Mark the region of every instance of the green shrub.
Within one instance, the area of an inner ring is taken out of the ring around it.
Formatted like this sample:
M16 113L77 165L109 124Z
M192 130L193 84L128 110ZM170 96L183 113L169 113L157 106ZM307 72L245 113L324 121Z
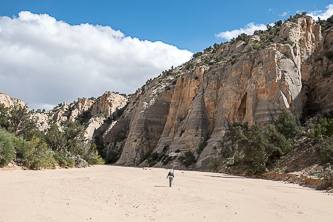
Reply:
M190 61L186 63L185 68L186 70L190 70L190 69L194 68L194 66L192 62Z
M222 152L228 157L232 156L234 152L233 149L232 144L237 144L238 148L238 152L242 155L237 156L237 161L234 157L228 158L227 166L233 166L241 162L246 165L249 172L264 172L267 166L271 165L274 161L284 154L288 152L292 149L291 144L284 136L284 135L277 131L275 125L268 125L266 130L261 130L259 126L255 124L249 129L246 124L242 125L234 123L229 134L229 137L232 143L222 149ZM286 125L285 122L281 120L279 124Z
M173 159L172 156L168 156L163 162L163 165L166 165Z
M331 16L327 19L327 21L328 23L333 24L333 15Z
M80 155L84 154L84 150L83 148L85 143L83 142L85 141L84 134L84 127L77 122L67 121L62 121L61 123L62 131L59 130L59 126L55 123L51 125L47 132L45 136L45 141L47 142L48 146L52 148L52 150L60 152L67 151L71 153L76 155L76 154Z
M222 42L221 44L215 43L214 42L213 48L214 46L213 53L216 53L218 49L222 46Z
M58 164L62 167L66 167L67 169L67 167L71 168L75 166L75 162L74 159L73 159L63 156L63 154L61 154L55 151L54 158Z
M328 122L326 118L321 118L323 119L320 119L314 130L314 136L317 140L322 138L324 136L322 135L330 137L333 136L333 119L332 119Z
M285 136L286 139L292 139L296 137L301 131L301 129L298 125L294 116L286 111L287 110L282 110L278 118L274 123L275 126L278 132Z
M14 106L7 108L2 104L0 104L0 127L2 127L8 131L9 132L14 133L15 136L23 135L27 132L36 128L36 121L34 118L30 118L31 114L31 112L28 108L27 106L23 106L15 102Z
M105 162L105 163L110 164L116 163L119 160L121 153L114 150L109 151L106 155Z
M322 177L325 179L330 180L332 180L333 178L333 169L331 165L329 165L329 166L323 169Z
M198 53L193 54L193 58L196 58L202 55L204 53L200 52L196 52Z
M228 60L222 56L219 57L215 58L215 61L218 62Z
M144 155L143 160L143 161L147 159L149 167L153 166L154 165L159 161L163 159L161 158L164 158L164 153L158 154L160 153L154 152L152 154L152 150L150 151L149 151Z
M156 161L152 161L148 163L149 165L149 167L151 167L155 165L156 165L157 162Z
M268 158L267 152L266 152L268 145L269 147L269 142L267 138L261 131L259 126L255 124L251 127L251 128L247 134L246 141L243 142L244 150L244 156L243 160L246 165L247 165L250 172L252 172L263 171L266 167L266 162Z
M185 154L185 155L180 156L178 159L181 163L187 167L188 167L195 163L196 161L195 157L191 151L187 151Z
M205 49L204 48L204 53L210 52L214 49L210 46L208 47Z
M236 58L240 56L242 54L240 53L236 53L232 55L232 58Z
M159 156L159 153L155 152L153 153L152 153L149 159L152 161L158 160Z
M234 152L234 146L230 143L227 144L223 147L222 148L221 152L222 156L227 158L232 156Z
M48 168L55 168L55 160L52 155L49 151L45 142L40 142L40 138L33 138L29 143L33 146L35 146L35 149L33 155L28 158L29 162L29 168L33 169Z
M165 145L163 148L162 152L164 153L168 150L169 146L170 145Z
M86 111L84 111L79 115L76 117L76 119L81 125L86 125L88 124L90 119L91 119L92 115L90 110Z
M275 167L274 172L278 172L282 169L279 168L276 168Z
M324 165L324 163L328 163L333 164L333 144L330 142L329 142L322 144L319 148L319 150L321 158L321 161Z
M75 166L79 168L88 166L88 162L79 155L75 155L73 159L74 159L75 165Z
M0 166L4 166L6 165L15 158L15 149L13 141L14 137L14 136L3 129L0 128Z
M49 151L47 147L47 144L40 138L35 136L34 135L30 141L26 141L20 138L15 138L15 145L17 152L17 161L18 163L31 169L50 168L54 168L55 166L55 160L53 156Z
M152 150L148 151L145 155L144 154L143 161L147 159L151 156L152 152Z
M249 50L245 49L241 51L241 54L244 54L248 52L248 51Z
M210 159L210 163L209 166L210 170L211 170L215 171L220 165L220 161L217 157L213 157Z
M238 156L234 156L232 157L227 159L226 166L230 167L238 165L241 161L241 158Z
M277 26L281 26L283 24L282 20L278 20L280 21L275 22L276 27Z
M256 44L252 46L254 50L257 50L261 48L261 44L260 43L256 43Z
M276 128L275 125L271 124L267 126L265 133L269 141L271 146L268 147L272 150L269 150L270 155L279 155L276 157L278 157L291 151L292 149L291 141L288 141L283 134L279 133Z
M241 33L243 34L238 35L235 40L236 42L241 40L247 43L249 40L251 36L244 33Z
M84 152L83 158L86 162L86 163L91 165L100 164L104 164L105 162L102 158L98 153L96 144L94 143L92 144L91 144L85 153ZM84 167L85 165L84 161L80 160L80 166L78 166L78 164L75 165L79 167L82 166Z

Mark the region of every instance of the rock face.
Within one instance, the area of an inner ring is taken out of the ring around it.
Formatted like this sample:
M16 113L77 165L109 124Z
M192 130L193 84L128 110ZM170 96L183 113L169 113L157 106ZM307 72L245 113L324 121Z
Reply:
M39 130L44 131L49 127L51 121L56 122L60 127L60 122L69 120L72 121L76 121L77 117L86 113L85 117L87 122L85 133L85 138L90 142L93 138L95 130L99 129L104 123L107 118L117 114L118 111L123 109L123 108L127 103L127 98L121 95L111 92L107 92L97 99L93 99L79 98L77 102L72 103L68 105L64 103L56 107L52 110L44 113L38 112L33 113L33 117L37 120L37 126Z
M22 106L25 106L25 104L23 100L12 98L7 95L8 94L0 93L0 103L5 105L5 107L9 107L15 105L13 104L18 104Z
M333 32L329 32L324 35L323 39L320 43L320 48L313 53L312 56L308 57L301 70L305 84L304 85L302 95L303 93L303 103L306 110L311 114L322 114L331 111L333 108L333 101L332 97L333 89L333 83L332 79L333 69L333 60L326 54L333 51Z
M97 99L79 99L76 103L59 105L50 114L37 115L40 120L40 128L49 126L41 122L49 116L57 122L64 120L74 120L78 117L83 118L87 123L86 137L89 141L97 133L102 136L105 148L104 153L111 153L113 159L120 156L117 164L121 165L142 166L151 165L144 157L151 153L159 153L158 157L154 159L155 166L172 166L178 168L185 168L177 157L186 156L190 151L197 162L191 168L198 169L207 169L211 158L221 147L221 140L234 122L256 124L263 126L273 122L278 116L283 108L294 114L301 114L305 108L313 116L322 114L333 109L333 100L331 96L333 92L333 31L327 31L322 34L320 25L313 21L311 17L305 16L292 21L287 21L281 26L260 34L251 36L248 40L243 40L227 43L216 49L206 50L204 54L197 56L187 63L167 71L153 80L150 80L128 99L115 93L107 92ZM10 105L12 101L6 94L0 94L0 102Z
M114 93L110 92L106 92L98 99L96 101L92 106L92 111L91 109L92 115L95 115L99 113L103 113L108 117L112 116L116 111L124 107L127 103L127 98L121 95Z
M226 43L214 54L209 52L173 70L174 75L161 76L149 82L138 91L131 99L121 118L104 133L104 141L108 144L107 149L123 150L117 164L122 165L139 165L143 160L144 155L151 151L174 157L184 155L186 151L191 151L198 161L193 168L200 169L207 169L211 157L220 146L220 142L225 133L234 122L265 125L277 118L282 109L286 109L295 114L301 114L304 106L318 104L321 111L332 108L333 102L329 95L333 88L328 78L324 80L321 76L317 77L322 70L314 61L319 55L324 54L325 43L330 44L333 35L322 36L320 26L313 21L311 17L303 17L294 22L286 22L281 26L272 43L257 50L248 50L261 41L259 36L252 36L248 42L239 41L234 44ZM303 85L311 85L312 95L309 94ZM329 64L329 70L333 70L333 64L324 59L323 64ZM169 164L179 168L179 163L173 159ZM121 136L126 139L120 142L116 139ZM161 160L156 166L163 166ZM203 64L204 59L210 63ZM197 151L203 147L202 152ZM192 67L187 64L193 63Z
M36 119L37 128L41 131L44 131L49 128L49 115L46 113L41 113L35 112L37 113L33 113L32 116L35 120Z
M68 105L65 103L59 105L52 110L44 112L39 111L32 113L32 118L36 118L37 127L40 131L44 131L48 129L51 121L56 122L60 127L60 122L69 120L71 121L75 121L77 117L85 112L87 113L87 125L85 133L85 137L89 142L93 138L95 130L99 129L104 123L106 119L115 115L126 106L128 99L124 96L111 92L106 92L97 99L93 99L79 98L77 102L74 102ZM17 103L23 106L25 105L24 101L19 99L11 98L6 94L0 92L0 103L4 104L6 108L12 106Z
M103 125L105 118L105 117L98 116L90 119L87 127L85 131L85 139L90 141L91 140L93 139L94 134L95 130L99 128Z

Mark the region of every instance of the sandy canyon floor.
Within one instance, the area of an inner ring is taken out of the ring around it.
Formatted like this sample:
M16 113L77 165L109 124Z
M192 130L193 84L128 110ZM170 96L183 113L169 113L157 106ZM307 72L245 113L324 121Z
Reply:
M252 179L215 173L182 171L175 171L175 178L173 187L168 187L167 169L145 169L104 165L80 169L66 169L35 171L14 170L10 171L0 171L0 222L31 221L333 221L333 195L295 185L257 179Z

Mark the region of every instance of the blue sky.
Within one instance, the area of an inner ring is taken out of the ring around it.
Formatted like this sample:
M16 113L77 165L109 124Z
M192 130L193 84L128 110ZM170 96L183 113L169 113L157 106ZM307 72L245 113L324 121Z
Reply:
M326 17L333 14L333 4L329 1L324 0L318 1L297 0L291 1L257 1L177 0L124 0L120 1L84 0L0 0L0 82L6 84L1 84L0 91L12 97L22 99L33 109L44 108L49 109L61 102L71 102L79 97L98 97L106 91L112 91L129 94L139 88L150 78L158 76L162 71L181 64L189 60L194 52L201 51L211 45L225 41L240 34L240 28L252 35L253 30L279 20L283 20L298 12L306 11L314 15Z
M326 0L317 1L301 0L287 1L283 0L277 1L247 1L189 0L124 0L120 1L100 0L13 0L0 0L1 5L0 10L0 15L12 17L17 16L20 11L29 11L33 13L40 14L46 13L58 20L62 20L72 25L76 24L87 23L96 25L109 26L116 30L119 30L128 36L135 37L144 40L159 41L176 46L181 49L186 49L193 52L200 51L216 42L225 41L214 36L219 32L241 28L251 22L258 24L265 24L272 23L280 19L286 19L290 14L294 15L298 11L306 11L325 10L325 7L333 2ZM287 16L279 16L286 12Z

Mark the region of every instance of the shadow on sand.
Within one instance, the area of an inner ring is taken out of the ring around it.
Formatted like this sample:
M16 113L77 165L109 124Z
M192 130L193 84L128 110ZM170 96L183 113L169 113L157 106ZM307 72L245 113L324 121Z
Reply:
M226 178L243 179L245 179L245 177L235 176L218 176L204 175L205 176L211 177Z

